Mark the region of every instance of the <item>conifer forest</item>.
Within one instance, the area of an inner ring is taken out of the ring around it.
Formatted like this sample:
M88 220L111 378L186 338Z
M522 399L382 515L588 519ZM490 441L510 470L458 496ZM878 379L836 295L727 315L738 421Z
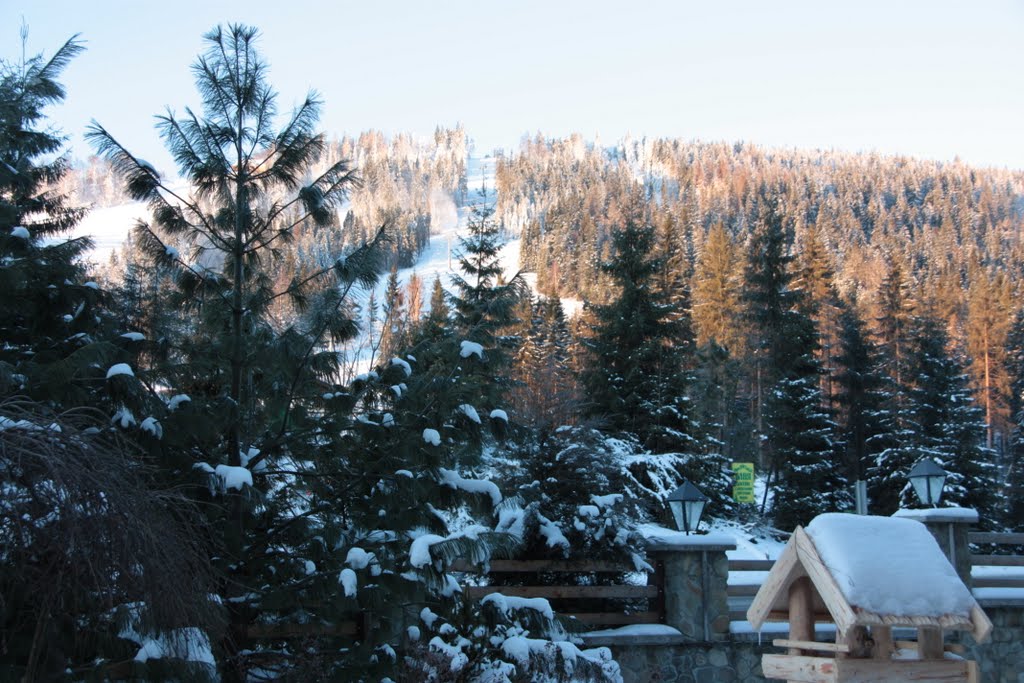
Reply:
M751 536L778 537L824 512L854 510L854 482L865 482L871 515L919 505L906 476L915 463L931 458L949 474L941 505L975 508L985 531L1024 531L1024 172L900 156L644 137L524 136L515 149L483 152L463 125L438 126L432 136L322 130L322 98L313 90L293 105L281 101L262 48L275 39L243 24L213 27L191 67L198 107L156 111L154 131L176 166L158 172L112 124L92 123L87 157L73 156L48 117L71 97L62 77L86 47L78 37L0 66L0 681L160 680L428 682L617 681L620 669L608 649L583 645L571 605L494 594L474 599L470 587L555 581L541 570L527 579L486 569L497 560L601 560L633 567L614 578L645 583L644 529L675 526L666 496L688 480L709 498L699 534L718 524ZM74 232L88 214L131 203L144 213L114 251L97 259L91 237ZM736 502L731 464L755 463L757 500ZM579 573L578 585L604 580Z

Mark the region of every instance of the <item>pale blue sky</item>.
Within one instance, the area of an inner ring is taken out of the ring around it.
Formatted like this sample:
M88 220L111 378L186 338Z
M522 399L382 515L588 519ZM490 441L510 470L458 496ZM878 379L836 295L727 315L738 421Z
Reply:
M336 135L372 128L430 134L436 125L462 122L480 150L516 146L523 133L541 131L552 137L576 131L609 143L625 134L752 142L773 146L880 151L1024 169L1024 3L1019 0L698 1L620 2L508 1L310 2L302 0L233 3L208 1L4 0L0 5L0 56L9 59L19 56L18 27L23 15L30 28L29 53L50 52L71 34L80 32L89 49L67 70L68 102L50 113L71 137L76 156L90 153L79 134L94 117L134 151L166 170L169 163L152 128L152 116L168 105L178 109L198 103L188 67L202 48L201 35L218 22L239 21L256 25L263 31L262 48L285 107L314 86L325 98L323 129Z

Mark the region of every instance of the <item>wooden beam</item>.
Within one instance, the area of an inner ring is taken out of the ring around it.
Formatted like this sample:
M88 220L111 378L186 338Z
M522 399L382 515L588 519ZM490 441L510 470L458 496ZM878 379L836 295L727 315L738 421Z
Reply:
M755 628L760 628L769 617L777 600L786 601L788 587L793 581L804 573L799 563L795 546L792 537L775 563L747 611L747 619Z
M797 527L790 542L795 542L800 563L812 581L827 609L833 616L838 630L845 632L848 628L856 623L856 616L828 568L824 564L819 555L813 541L801 527Z
M950 652L961 655L966 653L966 648L964 645L957 643L945 643L943 647L945 652ZM918 641L902 640L897 640L893 642L897 648L902 649L917 650L918 646Z
M981 644L987 641L991 633L993 627L991 622L985 613L976 602L971 610L970 616L973 626L972 635L976 643Z
M814 641L814 586L807 576L796 579L789 588L789 638L794 641ZM800 648L790 647L789 655L802 655Z
M1024 588L1024 579L1020 578L1000 577L988 577L986 578L973 578L972 583L974 588L987 588L991 587L1004 588Z
M787 622L789 619L789 615L787 610L772 610L768 616L767 621L776 622ZM814 623L834 623L830 614L826 612L815 612L814 617Z
M1008 566L1019 567L1024 566L1024 555L987 555L971 554L970 558L972 566ZM973 580L976 584L977 579Z
M757 559L739 559L737 560L728 560L728 569L730 572L739 571L770 571L774 565L776 561L767 559L763 560Z
M564 573L628 573L637 571L634 566L618 562L573 560L491 560L488 565L488 573L536 573L541 572ZM458 560L452 564L452 569L456 571L479 572L481 568L464 560Z
M760 585L727 585L727 595L731 597L744 597L755 596L758 592L760 588Z
M658 594L658 587L645 585L640 586L620 585L611 586L468 586L463 589L465 595L471 599L477 599L493 593L499 593L512 597L540 597L550 599L581 598L609 598L613 599L656 598Z
M963 660L895 660L885 661L874 659L847 659L836 660L837 680L843 683L968 683L969 663Z
M826 652L845 653L849 652L849 648L844 644L830 643L826 643L814 641L786 639L774 639L772 642L773 646L778 647Z
M968 537L969 543L980 544L984 544L988 543L1004 545L1024 545L1024 533L1003 533L981 532L969 532Z
M762 669L764 677L768 679L779 679L804 683L837 683L836 660L823 657L777 655L765 654L762 658Z
M762 658L762 668L765 678L786 680L804 683L968 683L971 662L960 660L946 660L926 661L920 660L834 659L822 657L775 655L765 654Z
M575 618L582 623L590 625L619 625L642 624L659 624L659 613L655 611L647 611L628 614L617 612L573 613L564 614L559 612L563 616Z

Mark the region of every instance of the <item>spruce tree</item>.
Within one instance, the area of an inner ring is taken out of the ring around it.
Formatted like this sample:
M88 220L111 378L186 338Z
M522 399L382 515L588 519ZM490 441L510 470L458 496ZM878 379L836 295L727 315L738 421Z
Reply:
M82 383L69 381L81 368L66 362L73 354L93 356L90 361L101 364L111 356L101 347L88 344L97 330L96 313L102 294L95 282L88 282L80 258L92 246L88 238L67 239L66 233L77 224L85 211L69 205L68 198L54 189L68 171L68 158L61 152L65 139L44 124L44 109L65 99L65 90L57 79L72 59L84 49L74 37L47 59L40 55L18 63L0 62L0 258L4 264L0 271L0 339L0 390L57 401L66 407L88 401L89 390Z
M806 312L814 323L819 342L817 357L822 367L821 383L823 396L828 405L832 405L833 379L835 372L835 357L838 352L838 345L840 304L833 280L834 274L830 259L816 227L812 225L805 230L800 251L798 256L792 286L801 292Z
M778 198L768 196L763 201L760 224L751 241L749 261L745 275L747 314L753 336L755 395L758 399L755 408L761 440L763 463L768 466L774 485L773 517L777 526L784 529L807 523L820 512L841 510L849 505L849 494L839 460L840 452L834 437L835 425L823 404L820 383L819 340L804 292L792 286L790 240Z
M148 465L149 447L160 427L154 420L138 425L122 407L113 425L105 411L139 389L126 363L140 344L105 307L111 303L80 261L91 241L65 236L83 214L56 189L69 169L60 134L44 123L44 108L64 101L66 91L57 79L82 46L73 38L48 59L40 56L0 64L0 297L0 480L4 503L0 507L0 642L0 678L7 680L57 680L70 676L107 678L109 661L131 662L130 676L145 676L141 663L132 663L150 628L182 636L181 626L206 629L217 624L216 607L206 598L213 586L193 507ZM207 679L213 672L203 665L163 666L165 674ZM181 658L181 643L203 651L206 636L166 643L168 660Z
M948 472L943 504L970 507L978 511L983 527L992 528L1002 518L997 505L998 480L993 452L984 445L985 432L982 411L975 403L969 391L962 363L947 351L948 338L943 325L930 315L923 315L915 329L913 353L910 367L916 383L908 395L912 406L911 441L914 462L930 456ZM907 506L921 506L908 487L904 487L902 503Z
M404 292L399 282L397 272L397 266L393 266L387 279L384 297L382 329L380 343L380 357L384 360L388 360L396 355L407 346L407 309Z
M482 347L482 353L472 353L476 346L463 346L464 357L470 360L474 355L479 362L464 369L480 375L479 402L489 409L503 409L502 401L509 387L507 371L517 340L508 334L510 326L515 322L515 308L526 295L528 290L525 282L519 274L505 282L499 254L501 243L498 225L492 220L493 208L487 204L486 192L482 192L477 206L473 209L467 225L467 235L459 238L458 259L460 273L452 274L451 281L453 291L449 298L453 316L452 325L461 342Z
M697 427L692 421L687 396L688 375L682 347L677 344L676 310L653 285L661 266L660 260L651 256L654 243L654 230L631 221L613 235L614 258L601 266L616 284L617 296L610 305L590 305L597 319L593 338L588 342L594 362L582 377L590 402L587 411L606 420L610 429L633 433L649 448L656 452L692 452L698 448Z
M768 196L762 198L758 225L750 240L743 292L745 317L748 324L748 345L752 354L753 394L752 417L760 446L759 457L762 466L769 467L774 473L776 464L770 451L764 450L770 443L760 438L766 433L765 415L767 398L774 384L786 374L790 341L786 335L787 318L796 307L798 294L790 287L791 279L789 245L790 239L777 198Z
M817 514L846 510L852 502L840 461L840 449L834 438L836 426L824 408L818 379L821 370L815 355L817 344L813 321L798 310L792 310L785 314L783 332L789 341L788 352L790 357L779 356L785 370L768 395L765 408L766 440L777 474L772 511L776 527L785 530L808 524Z
M888 255L887 271L878 291L878 306L880 313L877 322L880 344L885 353L887 371L899 391L894 398L897 404L894 408L898 411L902 411L904 399L902 389L907 384L906 369L914 318L914 302L909 292L910 284L906 276L903 264L898 254Z
M836 377L837 401L840 409L839 422L846 453L844 471L850 481L865 480L879 453L889 446L887 426L890 421L885 407L888 381L882 371L880 352L867 336L864 325L857 312L855 302L845 304L840 315L839 348L835 361L841 369Z

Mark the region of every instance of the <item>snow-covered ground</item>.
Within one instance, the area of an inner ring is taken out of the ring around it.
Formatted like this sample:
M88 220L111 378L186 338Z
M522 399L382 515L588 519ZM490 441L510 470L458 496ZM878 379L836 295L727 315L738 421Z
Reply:
M111 207L98 208L89 211L83 219L72 231L72 237L90 236L94 241L94 249L88 254L88 259L98 264L105 264L109 259L111 254L121 246L138 220L148 220L149 214L147 206L139 201Z

